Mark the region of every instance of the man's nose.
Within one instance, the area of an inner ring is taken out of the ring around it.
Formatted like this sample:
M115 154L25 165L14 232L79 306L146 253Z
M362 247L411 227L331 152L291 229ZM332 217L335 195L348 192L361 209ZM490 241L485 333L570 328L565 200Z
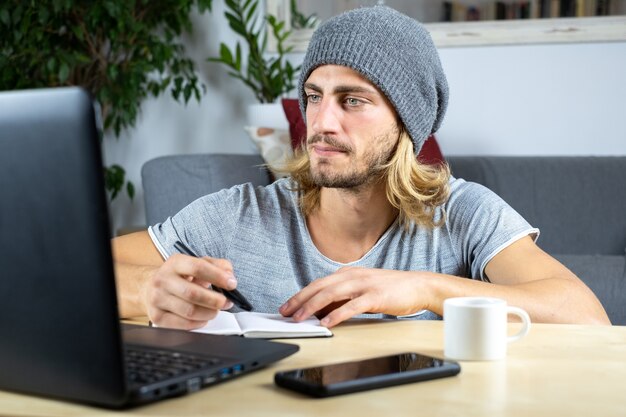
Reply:
M338 132L340 128L340 109L338 105L331 100L325 99L327 100L322 99L320 103L313 109L312 114L306 116L310 122L313 133L318 134L333 134Z

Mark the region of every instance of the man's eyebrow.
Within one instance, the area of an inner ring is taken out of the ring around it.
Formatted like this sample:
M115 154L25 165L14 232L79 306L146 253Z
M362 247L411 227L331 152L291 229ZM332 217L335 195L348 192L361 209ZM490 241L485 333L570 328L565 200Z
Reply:
M304 88L307 88L319 93L323 92L322 91L322 89L318 86L312 83L305 83L304 86Z
M360 86L348 85L342 85L334 88L333 93L338 94L353 93L357 93L374 94L378 95L379 93L377 90L370 88ZM315 84L311 83L305 83L304 87L314 91L320 93L322 92L322 88Z
M334 93L338 93L342 94L347 93L355 93L376 94L377 96L378 92L374 89L360 86L353 86L347 85L345 86L339 86L335 87L334 92Z

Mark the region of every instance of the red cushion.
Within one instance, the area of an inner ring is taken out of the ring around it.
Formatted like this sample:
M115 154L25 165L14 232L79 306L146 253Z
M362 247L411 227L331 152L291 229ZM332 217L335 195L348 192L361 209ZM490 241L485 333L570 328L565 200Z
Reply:
M446 161L445 160L442 154L439 146L434 135L430 135L424 143L418 155L418 160L423 163L431 165L440 164Z
M282 103L285 114L289 123L289 128L291 139L292 148L295 149L306 139L306 126L302 117L297 99L282 99ZM430 135L426 140L418 156L419 161L426 164L438 164L445 161L434 135Z
M291 140L292 148L295 149L306 139L306 127L299 107L299 103L297 99L282 99L282 105L287 119L289 123L289 128Z

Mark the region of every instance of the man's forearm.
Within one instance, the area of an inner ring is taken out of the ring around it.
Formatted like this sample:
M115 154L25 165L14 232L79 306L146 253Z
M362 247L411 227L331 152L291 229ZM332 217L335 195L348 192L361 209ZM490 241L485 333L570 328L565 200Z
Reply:
M429 299L428 303L429 309L438 314L443 316L443 302L446 298L466 296L485 296L505 299L509 305L520 307L527 311L534 322L553 323L566 323L611 324L601 304L592 292L573 274L541 279L512 285L495 284L464 278L432 273L421 273L428 289Z
M156 266L135 265L131 264L116 262L115 269L117 292L119 315L123 318L143 316L147 315L144 292L145 284L157 268Z

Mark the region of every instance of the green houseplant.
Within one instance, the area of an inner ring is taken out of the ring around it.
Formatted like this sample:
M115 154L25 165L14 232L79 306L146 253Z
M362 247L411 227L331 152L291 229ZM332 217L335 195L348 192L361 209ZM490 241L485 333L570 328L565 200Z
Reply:
M275 16L269 15L263 17L260 22L258 12L259 0L225 0L226 8L225 15L232 30L243 38L248 50L247 63L243 62L241 42L237 42L233 51L225 44L221 42L219 57L210 57L209 61L222 63L229 68L229 75L240 80L252 90L259 103L272 103L295 87L295 77L299 68L293 66L286 58L286 54L290 52L291 48L285 46L285 42L291 33L285 29L285 22L278 21ZM267 55L268 34L263 21L267 22L276 42L277 49L276 54Z
M168 90L176 100L186 102L192 97L200 100L202 87L197 78L192 61L185 56L183 47L178 40L179 35L192 29L190 14L194 6L201 12L210 11L212 0L99 0L87 2L79 0L7 0L0 3L0 90L79 85L90 91L100 104L105 129L112 129L117 138L122 130L135 124L142 102L149 96L158 96ZM126 186L126 191L131 198L134 194L133 184L125 180L125 171L120 165L113 165L104 169L106 187L112 199Z
M318 26L319 22L316 14L314 14L307 16L301 13L298 8L296 0L291 0L290 4L291 16L291 24L292 28L297 30L308 29L314 29Z

